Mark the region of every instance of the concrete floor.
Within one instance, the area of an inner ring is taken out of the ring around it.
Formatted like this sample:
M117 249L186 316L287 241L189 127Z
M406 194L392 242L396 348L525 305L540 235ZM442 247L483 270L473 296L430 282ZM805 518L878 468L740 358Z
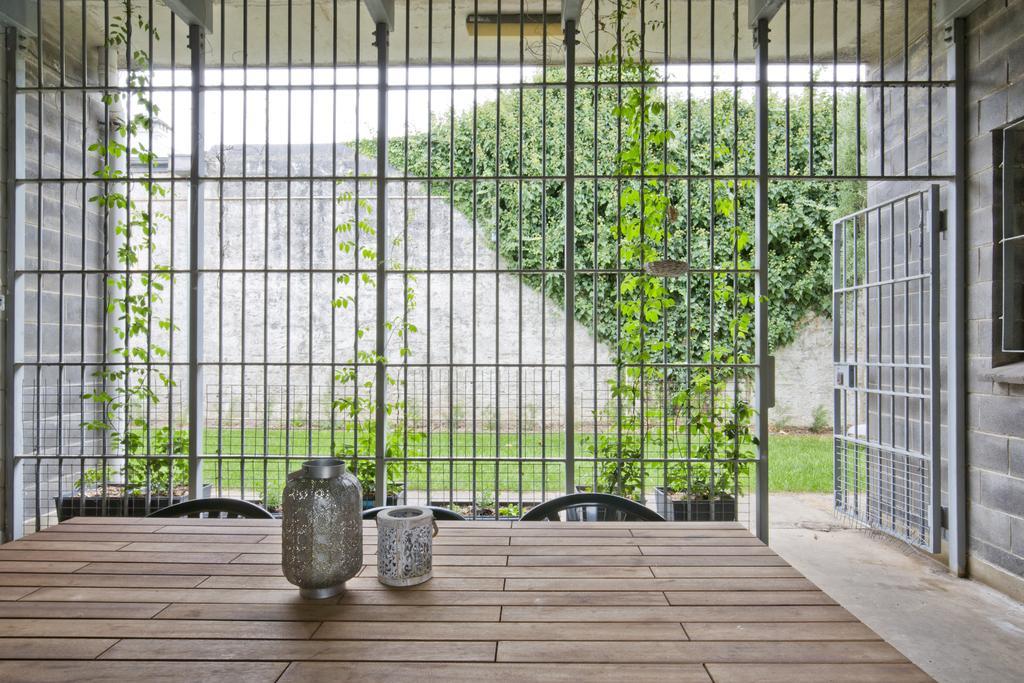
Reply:
M878 533L853 528L832 513L830 495L778 494L771 497L772 519L770 545L785 559L939 682L1004 682L1024 680L1024 606L989 587L973 581L954 578L941 565L898 542Z

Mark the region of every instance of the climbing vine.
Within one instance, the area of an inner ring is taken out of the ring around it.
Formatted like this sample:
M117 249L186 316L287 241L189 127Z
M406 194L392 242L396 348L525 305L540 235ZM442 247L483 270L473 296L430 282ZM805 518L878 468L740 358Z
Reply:
M137 45L147 43L149 37L159 41L159 33L130 0L123 0L121 14L112 18L105 43L107 50L124 56L125 70L123 88L106 90L100 97L108 112L120 110L124 114L110 118L105 132L87 148L99 165L92 175L101 180L99 191L88 200L100 208L106 226L114 215L114 257L120 268L105 277L108 325L119 343L108 351L118 362L105 365L92 374L100 388L82 393L83 400L95 404L97 417L83 421L83 427L108 439L115 452L126 457L125 466L118 472L92 470L86 473L78 487L110 484L113 474L124 477L125 494L148 491L171 494L172 481L187 482L189 465L183 459L160 458L149 460L143 456L153 453L181 454L187 452L187 435L166 426L151 430L147 407L161 399L156 389L174 386L174 379L158 365L170 352L153 338L156 330L167 332L178 328L160 309L164 291L174 283L169 267L152 261L155 239L166 214L151 210L151 200L166 197L167 189L151 177L130 177L126 169L134 163L151 168L159 158L147 145L160 111L148 93L152 63L148 52Z
M359 342L374 332L368 324L355 327L354 362L335 369L334 381L342 390L342 395L334 399L333 407L343 418L343 432L333 448L336 456L351 460L353 470L360 482L365 499L373 499L376 487L377 405L373 380L361 378L359 368L384 364L387 388L393 390L402 385L404 379L394 373L387 357L359 347ZM337 246L344 258L376 264L378 260L389 258L365 242L376 236L376 229L369 219L373 212L373 205L365 198L356 196L343 184L347 181L339 181L336 202L346 210L351 209L351 217L336 224ZM406 457L418 457L426 436L422 431L408 429L390 429L385 432L384 451L388 496L396 496L401 490L404 479L400 460ZM410 351L408 338L418 330L409 318L416 305L413 276L409 276L404 288L404 311L385 320L385 349L397 344L399 357L405 359ZM354 313L359 305L353 289L359 286L373 291L379 285L372 274L343 271L336 276L337 292L331 303L336 310ZM383 411L386 419L400 413L405 407L404 401L392 398L397 392L387 390ZM391 247L399 247L402 240L399 236L391 241Z

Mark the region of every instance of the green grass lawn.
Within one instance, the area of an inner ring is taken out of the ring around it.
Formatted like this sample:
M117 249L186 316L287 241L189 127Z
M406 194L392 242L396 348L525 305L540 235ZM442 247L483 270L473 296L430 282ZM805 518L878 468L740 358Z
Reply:
M556 460L564 440L563 434L523 434L521 443L517 435L503 435L498 451L501 462L494 462L495 445L493 435L478 435L475 446L471 435L435 433L431 437L431 462L429 468L429 489L440 494L452 488L457 491L475 491L493 497L495 491L519 492L564 491L564 465ZM220 458L208 457L204 462L205 481L220 481L223 489L238 490L244 478L246 495L262 496L265 485L269 502L275 503L288 471L296 469L309 452L322 456L329 454L329 433L303 430L271 431L266 436L254 429L246 430L244 452L253 455L269 452L275 456L289 454L288 461L280 457L242 459L230 456L243 452L241 433L224 430L219 436L207 432L206 453L222 453ZM769 484L771 492L829 492L832 487L832 441L829 435L772 435L769 442ZM593 483L594 464L581 457L590 450L581 436L577 442L576 482L585 485ZM401 475L412 489L426 490L428 482L427 463L411 461ZM661 482L663 464L654 462L647 466L652 485ZM744 489L754 484L752 478L741 478ZM474 463L473 452L488 454ZM546 450L551 462L542 462ZM520 449L526 461L517 460Z
M769 487L771 492L831 492L833 488L833 443L831 435L771 435L769 442Z

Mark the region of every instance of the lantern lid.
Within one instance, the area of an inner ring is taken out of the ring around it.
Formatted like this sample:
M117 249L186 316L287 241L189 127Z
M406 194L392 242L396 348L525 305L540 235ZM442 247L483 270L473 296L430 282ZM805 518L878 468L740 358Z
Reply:
M336 458L316 458L303 462L302 471L307 477L315 479L329 479L338 477L343 475L346 470L346 466L343 460Z

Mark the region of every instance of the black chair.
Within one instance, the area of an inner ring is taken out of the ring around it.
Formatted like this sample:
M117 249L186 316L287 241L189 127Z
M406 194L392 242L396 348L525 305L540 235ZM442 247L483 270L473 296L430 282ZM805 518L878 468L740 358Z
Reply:
M605 493L574 493L544 502L532 508L522 515L521 521L563 521L563 516L559 514L564 512L564 521L666 521L663 517L654 511L627 498Z
M150 518L173 518L188 517L229 518L260 519L274 519L273 515L261 506L241 499L225 498L202 498L194 500L190 500L159 509L146 516Z
M434 506L422 506L432 511L435 520L461 521L465 521L464 517L458 513L446 508ZM375 519L380 511L389 507L397 507L395 506L382 506L368 509L362 512L362 518L365 520Z

